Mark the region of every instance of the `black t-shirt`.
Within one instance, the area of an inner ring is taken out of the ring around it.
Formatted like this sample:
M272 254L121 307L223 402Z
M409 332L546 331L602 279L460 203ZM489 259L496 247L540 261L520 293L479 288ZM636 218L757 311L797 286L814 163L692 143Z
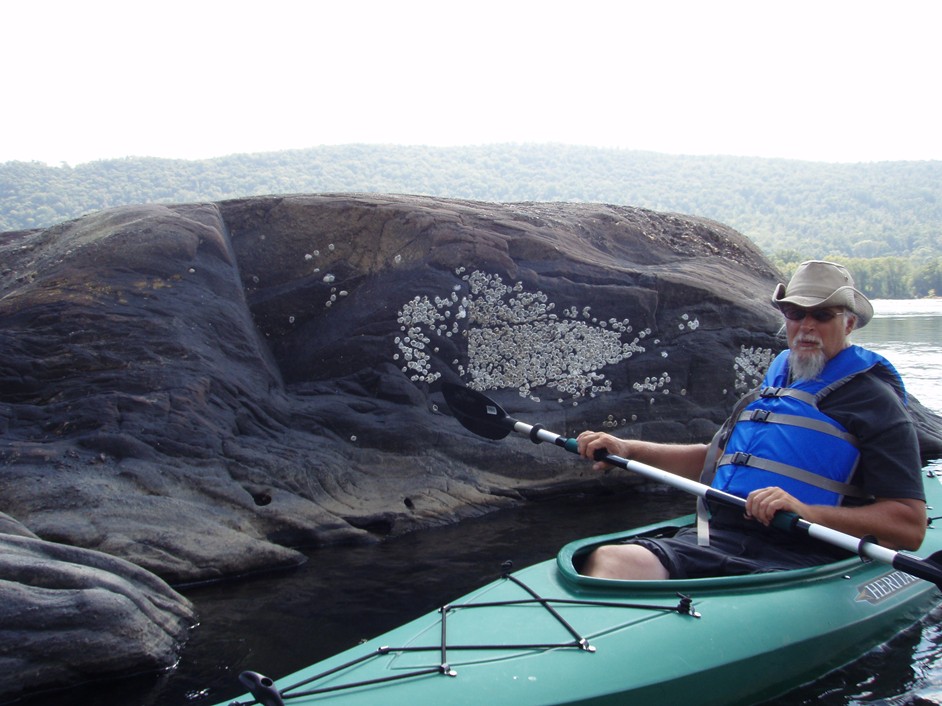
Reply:
M860 461L851 482L863 488L864 492L876 498L903 498L925 500L921 471L921 461L916 431L908 411L890 384L872 371L854 377L846 384L827 395L819 403L819 409L842 425L860 441ZM851 504L852 498L847 498L844 504Z

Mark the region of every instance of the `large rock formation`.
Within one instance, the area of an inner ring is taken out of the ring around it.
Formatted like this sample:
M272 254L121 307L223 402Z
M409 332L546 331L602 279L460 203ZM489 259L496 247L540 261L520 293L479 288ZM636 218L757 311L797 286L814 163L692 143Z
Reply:
M324 195L256 198L212 204L128 207L105 211L46 230L5 234L0 242L0 507L43 539L94 549L127 559L177 584L290 565L302 559L295 546L360 541L460 519L562 488L632 482L625 473L600 478L577 458L519 440L488 442L466 432L449 415L438 390L439 380L460 380L489 392L514 415L569 434L591 426L657 439L706 439L778 346L779 320L767 301L778 275L747 240L715 222L630 208L571 204L490 204L407 197Z
M177 584L293 565L304 558L297 546L362 541L448 522L559 490L638 482L628 474L596 475L578 458L519 439L495 442L473 436L452 419L438 389L442 380L461 381L486 392L516 416L565 434L592 427L659 440L705 440L782 344L779 319L767 301L778 276L747 240L715 222L630 208L565 204L485 204L426 198L336 195L257 198L213 204L129 207L105 211L46 230L0 235L0 510L8 514L0 528L0 589L4 629L14 630L3 659L17 668L0 697L103 675L167 666L192 617L189 605L148 571ZM942 452L938 420L921 413L925 455Z

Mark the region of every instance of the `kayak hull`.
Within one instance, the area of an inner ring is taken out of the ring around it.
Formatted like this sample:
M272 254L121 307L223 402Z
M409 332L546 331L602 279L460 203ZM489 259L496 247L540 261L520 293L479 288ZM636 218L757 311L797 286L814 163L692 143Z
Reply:
M339 704L343 706L386 704L512 704L523 706L634 704L749 704L774 697L848 663L922 618L942 600L938 587L880 563L853 558L820 567L740 577L663 581L616 581L579 576L575 566L595 546L642 534L662 533L689 520L684 518L631 531L586 539L566 545L554 559L509 574L436 611L279 680L268 690L272 704ZM925 557L942 548L942 528L930 528L918 556ZM934 477L925 479L929 504L942 504L942 484ZM264 686L258 697L248 694L231 703L265 703Z

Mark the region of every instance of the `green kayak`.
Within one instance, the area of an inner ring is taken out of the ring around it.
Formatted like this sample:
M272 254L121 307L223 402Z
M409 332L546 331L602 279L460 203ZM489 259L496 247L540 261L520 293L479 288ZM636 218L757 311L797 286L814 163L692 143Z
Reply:
M276 681L250 671L239 676L249 694L229 704L338 704L344 706L444 704L537 706L563 704L669 705L748 704L772 698L850 662L918 620L942 600L939 587L886 563L855 557L815 568L757 575L677 581L621 581L581 577L576 568L592 547L633 536L670 533L692 519L683 518L630 531L585 539L565 545L553 560L512 572L446 606L365 643ZM942 549L942 530L930 526L921 551L909 555L916 561ZM942 482L931 473L924 479L929 506L942 507Z

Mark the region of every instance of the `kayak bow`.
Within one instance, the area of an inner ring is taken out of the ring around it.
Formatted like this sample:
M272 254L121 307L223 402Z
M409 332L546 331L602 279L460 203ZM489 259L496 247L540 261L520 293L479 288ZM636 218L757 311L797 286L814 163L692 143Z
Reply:
M665 536L694 520L691 516L628 531L578 540L563 547L554 559L509 572L437 610L276 681L255 673L242 673L241 682L250 693L232 703L283 706L410 706L416 704L548 706L585 705L733 706L771 699L858 658L918 620L940 602L938 588L900 571L854 557L812 568L735 577L656 581L622 581L580 575L581 563L597 546L639 536ZM925 479L927 493L934 503L942 502L942 484L934 477ZM932 528L925 542L934 550L942 548L942 534Z

